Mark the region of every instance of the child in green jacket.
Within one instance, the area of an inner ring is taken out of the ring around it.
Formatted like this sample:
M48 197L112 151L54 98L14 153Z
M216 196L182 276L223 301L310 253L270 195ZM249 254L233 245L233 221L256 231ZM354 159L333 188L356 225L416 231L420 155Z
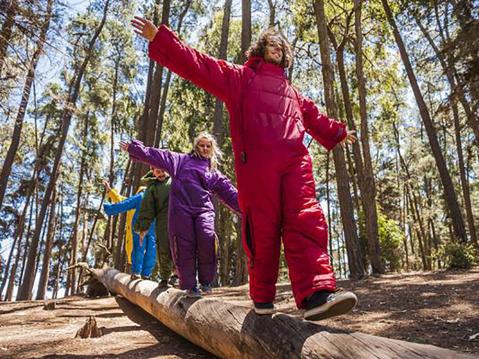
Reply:
M159 272L161 279L158 287L165 288L168 286L168 279L170 280L170 284L175 285L177 281L177 277L174 271L174 265L171 256L168 233L168 208L170 188L170 178L166 172L158 168L150 167L150 171L141 179L142 185L147 186L139 212L139 218L135 225L135 231L140 232L140 241L147 232L150 225L156 220L155 230L157 243L156 247L159 264Z

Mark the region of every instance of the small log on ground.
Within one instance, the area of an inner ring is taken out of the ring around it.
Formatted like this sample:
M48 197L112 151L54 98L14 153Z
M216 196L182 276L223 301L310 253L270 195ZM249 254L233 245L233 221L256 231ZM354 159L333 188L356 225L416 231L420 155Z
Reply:
M55 310L56 304L56 302L54 301L50 301L46 300L44 303L44 305L43 309L46 310Z
M356 359L361 358L409 358L418 359L441 358L473 358L467 355L430 345L419 344L358 333L341 332L318 324L304 321L286 314L279 313L272 316L258 316L249 308L240 306L210 298L195 299L186 297L183 291L171 288L165 291L160 291L155 282L143 280L130 280L130 276L113 269L93 269L98 279L111 291L121 295L154 316L166 326L187 339L219 357L231 359L238 358L352 358Z
M83 327L78 330L75 336L75 338L91 338L100 337L104 334L101 328L98 328L96 320L94 316L90 316L87 320Z

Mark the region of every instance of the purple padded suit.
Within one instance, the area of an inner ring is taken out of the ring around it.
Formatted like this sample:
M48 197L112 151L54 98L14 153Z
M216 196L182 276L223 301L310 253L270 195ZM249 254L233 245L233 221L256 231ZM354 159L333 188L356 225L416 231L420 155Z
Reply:
M214 229L215 213L211 198L214 193L223 203L236 212L240 213L237 197L237 191L228 178L219 172L210 168L210 160L202 158L193 153L183 154L151 147L145 147L142 142L133 140L128 147L128 151L132 159L165 170L171 176L172 180L169 202L169 234L172 256L178 271L181 289L190 289L196 286L196 269L198 265L198 278L201 285L209 284L213 281L216 271L216 260L215 245L216 235Z

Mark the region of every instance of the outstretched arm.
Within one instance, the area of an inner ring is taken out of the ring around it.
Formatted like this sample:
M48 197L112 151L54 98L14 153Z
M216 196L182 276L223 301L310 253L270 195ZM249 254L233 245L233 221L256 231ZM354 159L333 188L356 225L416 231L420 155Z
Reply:
M149 41L149 57L185 79L189 80L199 87L209 92L223 101L227 102L239 93L242 70L242 66L232 64L226 61L217 59L208 55L202 53L188 46L178 38L176 34L170 30L167 26L162 25L158 28L150 21L137 16L131 21L136 33Z
M225 205L238 214L242 213L241 212L238 202L238 194L237 190L228 178L218 171L214 171L212 179L211 188L213 192Z
M329 150L335 147L338 143L353 142L356 140L352 131L349 131L344 123L332 119L321 113L315 103L309 99L298 94L298 100L299 100L304 121L304 125L307 132L322 145Z
M127 211L136 208L137 205L141 202L142 198L142 194L140 193L114 204L104 204L104 209L106 214L109 215L116 215Z
M121 150L128 152L131 158L135 161L144 163L165 170L170 176L175 177L182 158L182 155L178 153L166 150L156 149L158 148L144 146L141 141L133 140L130 142L121 142L120 145Z

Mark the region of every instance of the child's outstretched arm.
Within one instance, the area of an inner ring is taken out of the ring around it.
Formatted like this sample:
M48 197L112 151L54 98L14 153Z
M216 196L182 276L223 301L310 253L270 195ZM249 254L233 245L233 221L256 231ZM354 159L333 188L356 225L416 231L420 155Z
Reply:
M327 116L321 113L315 103L309 99L298 94L298 100L299 100L304 121L304 125L307 132L322 145L329 150L335 147L339 143L351 143L355 141L354 131L349 131L344 123L338 121L330 118Z
M115 203L119 202L125 199L126 197L123 196L118 193L115 189L111 187L107 179L103 179L102 182L103 185L106 191L106 193L110 202Z
M166 26L162 25L158 28L150 21L137 16L131 22L135 32L150 42L148 54L150 58L171 70L171 71L192 82L197 86L209 92L224 102L228 102L231 98L235 97L239 94L241 77L243 71L243 67L213 57L200 52L190 47L180 40L177 35Z
M108 215L116 215L127 211L136 208L137 205L141 202L142 198L142 194L140 193L139 193L124 200L117 203L111 204L105 204L103 205L105 213Z
M218 171L213 172L213 180L211 185L211 189L213 192L225 205L238 214L242 213L241 212L238 201L238 193L235 187L227 177Z
M135 161L140 162L165 170L171 177L175 177L180 164L184 156L184 155L167 150L158 149L153 147L144 146L141 141L133 140L130 142L120 142L120 146L121 150L128 152L131 158Z

